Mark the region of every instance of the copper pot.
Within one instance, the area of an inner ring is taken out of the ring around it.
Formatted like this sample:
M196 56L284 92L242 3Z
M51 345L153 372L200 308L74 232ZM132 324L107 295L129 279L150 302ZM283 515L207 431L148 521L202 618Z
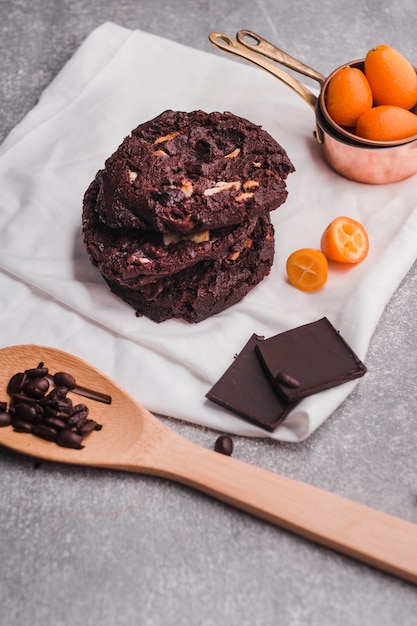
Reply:
M251 31L245 29L238 32L235 40L223 34L214 32L209 35L210 42L221 50L239 57L262 68L292 88L315 112L316 129L315 136L322 147L324 156L329 165L342 176L361 183L378 184L386 184L403 180L417 173L417 135L396 142L382 142L366 140L339 126L331 119L326 106L326 91L329 81L339 68L326 77L286 53ZM318 82L320 86L320 92L318 97L293 76L268 61L264 56ZM353 61L348 65L363 69L364 59Z

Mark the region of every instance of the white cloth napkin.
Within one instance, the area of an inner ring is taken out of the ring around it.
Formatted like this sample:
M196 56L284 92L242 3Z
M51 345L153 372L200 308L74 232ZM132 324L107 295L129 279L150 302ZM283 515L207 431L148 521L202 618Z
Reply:
M327 166L313 137L314 115L308 106L291 90L262 71L214 53L201 52L149 34L105 23L90 35L43 94L34 109L8 136L0 148L0 273L2 296L0 343L44 343L79 354L110 375L151 411L237 434L297 442L306 438L334 411L359 381L349 383L305 399L272 435L205 400L205 394L227 368L253 332L267 337L326 315L364 362L369 342L383 308L417 256L417 178L386 186L361 185L342 178ZM263 126L286 149L297 170L288 178L289 198L272 216L276 231L276 258L271 274L238 305L195 326L175 319L159 324L137 317L132 309L112 294L89 261L81 239L81 208L83 194L96 172L133 127L167 109L188 110L231 111ZM369 232L371 248L367 260L354 268L331 268L327 285L319 292L309 295L290 287L285 278L285 261L290 252L300 247L317 247L324 227L337 215L349 215L361 221Z

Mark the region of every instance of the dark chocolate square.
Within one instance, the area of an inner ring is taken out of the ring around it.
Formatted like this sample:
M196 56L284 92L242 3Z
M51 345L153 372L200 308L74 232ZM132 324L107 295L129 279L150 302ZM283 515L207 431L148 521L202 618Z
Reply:
M289 406L278 397L264 372L259 360L255 349L257 345L263 343L263 338L254 333L242 350L224 374L206 395L208 399L218 404L266 430L273 431L294 407L294 403Z
M328 319L325 317L314 322L286 331L256 344L256 351L267 375L277 393L284 403L290 403L298 401L307 396L362 376L366 373L367 369Z

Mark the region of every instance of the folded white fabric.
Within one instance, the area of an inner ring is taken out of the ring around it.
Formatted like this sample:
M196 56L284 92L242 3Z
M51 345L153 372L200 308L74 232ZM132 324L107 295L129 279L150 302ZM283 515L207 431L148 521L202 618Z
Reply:
M393 185L371 186L350 182L328 168L313 137L314 115L304 102L289 89L262 71L215 54L197 51L158 37L106 23L93 32L39 99L39 103L10 134L0 148L0 260L3 301L0 345L15 343L43 343L77 353L113 377L150 410L236 434L271 437L280 440L299 441L310 435L350 393L357 380L303 400L274 433L267 433L207 401L205 395L253 333L268 337L326 315L362 360L383 308L417 256L417 199L415 178ZM167 109L182 110L230 111L263 126L286 149L297 170L288 179L289 198L272 216L276 231L276 259L271 274L239 304L195 326L174 319L160 324L136 316L132 309L113 295L86 256L81 235L81 210L83 194L96 173L133 127ZM307 294L292 288L285 279L285 261L289 253L300 247L317 247L324 227L337 215L348 215L363 222L370 236L370 252L365 262L354 268L331 268L327 285L319 293Z

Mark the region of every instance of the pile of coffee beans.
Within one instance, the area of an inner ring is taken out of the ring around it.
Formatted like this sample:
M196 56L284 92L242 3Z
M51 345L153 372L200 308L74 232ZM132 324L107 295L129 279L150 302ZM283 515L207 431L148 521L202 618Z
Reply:
M29 433L54 442L59 445L65 447L79 449L83 448L82 442L84 437L93 430L99 430L103 427L94 420L89 418L89 408L84 404L74 404L67 393L76 387L76 381L72 375L64 372L59 372L51 376L48 369L43 363L39 363L36 367L14 374L8 382L7 391L10 397L9 407L6 402L0 402L0 426L12 426L15 431Z

